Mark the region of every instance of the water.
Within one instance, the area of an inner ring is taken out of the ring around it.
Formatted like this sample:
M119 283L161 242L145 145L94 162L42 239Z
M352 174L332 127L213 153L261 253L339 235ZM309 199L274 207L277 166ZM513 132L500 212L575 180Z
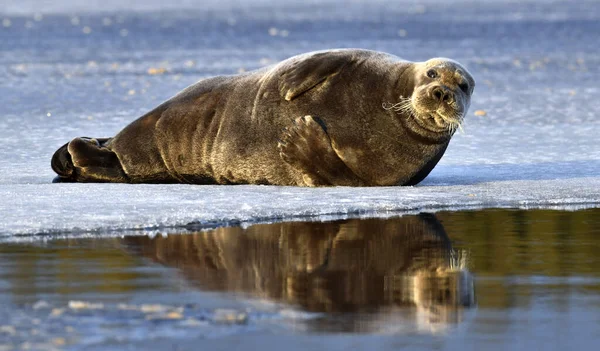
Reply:
M509 349L592 347L600 340L600 262L598 236L600 232L600 209L569 212L545 210L500 210L424 213L384 219L351 219L326 222L288 222L238 227L225 227L199 232L113 238L59 239L26 243L0 244L0 332L7 347L90 349L162 349L167 346L183 350L194 349L201 345L227 348L256 343L263 349L318 347L344 349L351 342L361 349L371 349L373 343L383 349L395 349L402 345L426 349Z

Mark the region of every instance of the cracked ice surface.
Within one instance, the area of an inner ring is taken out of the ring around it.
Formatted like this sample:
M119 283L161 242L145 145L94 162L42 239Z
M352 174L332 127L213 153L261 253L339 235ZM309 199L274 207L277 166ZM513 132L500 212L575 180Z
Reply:
M158 1L135 2L124 10L122 1L104 1L101 5L87 4L85 8L70 1L40 2L29 1L14 2L1 10L0 45L0 173L0 233L5 239L16 235L67 232L105 233L111 230L153 230L190 224L205 226L309 216L342 217L360 215L385 215L391 212L488 207L543 207L575 209L600 205L599 87L600 59L597 46L600 29L600 7L594 1L580 1L576 7L566 2L528 1L450 2L429 0L417 5L404 1L391 8L383 1L248 2L240 5L230 1L170 1L166 8ZM389 52L414 61L437 56L450 57L466 64L478 82L463 133L456 133L444 158L425 181L415 187L306 189L285 187L93 184L51 184L50 158L55 149L75 136L111 136L135 118L200 78L257 68L301 52L337 47L359 47ZM484 109L484 117L473 114Z

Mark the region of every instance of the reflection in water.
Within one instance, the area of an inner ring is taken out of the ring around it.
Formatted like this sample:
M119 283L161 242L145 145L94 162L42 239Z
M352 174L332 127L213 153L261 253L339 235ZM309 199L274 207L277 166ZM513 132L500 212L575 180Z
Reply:
M253 226L247 229L231 228L190 235L173 235L167 238L121 238L102 236L0 243L0 349L7 344L18 348L51 349L32 346L38 340L72 340L86 346L85 340L101 341L105 346L92 349L115 349L115 339L136 343L141 336L152 349L173 349L155 344L162 336L175 345L192 336L197 344L220 335L238 335L222 342L235 348L248 330L262 342L262 349L274 348L280 333L343 331L403 334L402 338L392 338L387 346L362 337L343 339L388 350L409 346L424 349L456 349L469 345L474 349L513 349L517 339L525 342L516 348L591 349L597 344L600 319L600 208L578 211L524 210L492 210L448 212L383 220L352 220L329 223L295 223ZM453 256L445 230L455 249L469 251L468 267L476 274L477 310L460 306L472 305L473 293L467 272L452 273L465 265ZM216 310L233 309L235 313L247 311L247 325L214 324ZM70 309L70 301L81 301L93 305L104 304L104 309ZM176 312L167 320L156 319L156 304ZM453 333L451 338L428 337L428 333L447 328ZM309 338L295 334L295 349L301 349ZM302 310L332 312L311 314L290 312L290 305ZM231 293L259 298L233 300ZM333 349L344 349L344 344L330 343ZM416 328L422 328L424 335L412 336Z
M452 248L444 229L433 214L415 216L387 219L370 219L329 222L293 222L251 226L245 229L237 227L224 228L187 235L171 235L167 237L128 237L124 239L129 250L167 266L175 267L194 285L203 290L243 293L259 298L290 304L310 312L330 312L327 318L334 318L337 312L359 312L363 317L357 325L333 325L330 320L323 325L314 325L320 329L338 329L348 331L368 331L397 328L398 317L416 322L419 328L436 330L461 321L464 307L474 306L474 294L472 278L461 259Z

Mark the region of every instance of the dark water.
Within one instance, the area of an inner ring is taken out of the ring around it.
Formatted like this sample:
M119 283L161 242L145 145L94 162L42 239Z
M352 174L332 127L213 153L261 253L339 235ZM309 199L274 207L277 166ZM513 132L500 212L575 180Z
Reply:
M203 345L218 348L307 348L346 349L351 341L354 348L413 349L562 349L581 346L593 350L600 341L600 209L573 212L505 210L447 212L383 219L354 219L330 222L295 222L224 228L199 233L113 238L50 240L28 244L0 244L0 349L195 349Z

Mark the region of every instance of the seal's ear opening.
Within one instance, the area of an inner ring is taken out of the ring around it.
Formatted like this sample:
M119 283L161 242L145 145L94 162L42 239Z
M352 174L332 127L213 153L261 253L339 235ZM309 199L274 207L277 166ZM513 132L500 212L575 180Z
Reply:
M58 174L58 177L54 178L53 183L69 181L74 172L74 167L73 162L71 156L68 151L68 147L69 143L66 143L55 152L52 158L51 162L51 166L54 171Z

